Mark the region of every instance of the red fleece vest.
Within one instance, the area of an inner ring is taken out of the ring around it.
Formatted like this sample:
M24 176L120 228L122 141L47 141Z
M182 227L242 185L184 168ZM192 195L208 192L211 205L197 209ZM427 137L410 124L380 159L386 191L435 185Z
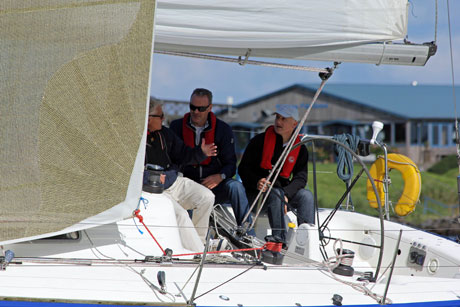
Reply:
M274 167L271 162L274 152L276 141L276 134L273 126L269 126L266 130L264 140L264 144L261 163L260 167L264 169L270 170ZM286 159L281 172L280 175L285 178L289 178L291 174L295 164L300 151L300 146L291 151L288 155L287 159ZM297 136L294 145L300 142L300 138L301 137Z
M182 121L182 132L184 143L188 146L194 148L195 146L195 131L187 124L189 120L190 113L186 113ZM205 143L207 144L214 143L215 136L216 118L214 114L210 112L211 125L211 129L205 131ZM211 157L209 157L199 164L203 165L208 165L211 161Z

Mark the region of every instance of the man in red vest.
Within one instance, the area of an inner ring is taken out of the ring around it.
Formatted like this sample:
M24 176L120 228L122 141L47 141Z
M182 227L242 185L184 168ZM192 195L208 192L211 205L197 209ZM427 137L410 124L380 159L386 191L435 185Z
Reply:
M313 194L305 188L308 176L308 152L305 146L300 146L290 152L276 181L264 206L267 210L273 238L281 243L286 241L286 226L284 216L287 205L296 209L298 225L305 223L315 224ZM244 152L238 171L244 185L250 201L254 200L260 190L267 191L269 182L267 178L271 170L278 160L284 148L287 144L297 126L299 117L297 107L292 105L281 104L276 106L276 116L274 125L268 127L264 133L255 136L249 143ZM301 138L297 137L295 143L299 142Z
M185 114L183 118L175 120L171 123L170 128L183 140L185 144L193 148L201 145L202 139L205 139L206 143L215 143L218 149L217 156L210 157L199 164L193 165L183 166L182 171L185 176L199 183L212 190L215 196L215 203L231 203L238 226L242 226L241 223L249 208L247 197L243 185L239 181L232 179L236 172L236 164L237 160L235 151L234 136L231 127L223 121L217 118L212 111L212 95L211 91L202 88L198 88L193 91L190 100L190 113ZM247 232L253 236L255 231L251 230ZM252 222L250 215L247 222Z

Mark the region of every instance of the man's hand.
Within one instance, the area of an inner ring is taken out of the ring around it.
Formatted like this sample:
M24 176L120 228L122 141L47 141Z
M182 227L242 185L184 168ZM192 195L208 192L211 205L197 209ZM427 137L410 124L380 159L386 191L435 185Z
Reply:
M201 184L210 189L212 189L222 182L222 178L220 174L214 174L207 177L202 180Z
M284 199L286 204L284 206L284 213L287 214L288 208L287 207L288 199L286 195L285 194Z
M201 144L201 148L204 154L209 157L212 156L216 156L217 154L217 146L213 143L209 144L205 144L205 140L203 137Z
M166 175L165 174L161 174L160 176L160 180L161 184L164 184L165 182Z
M265 192L266 192L268 188L271 183L265 178L261 178L258 182L257 185L257 189L262 191ZM265 184L265 188L264 186Z

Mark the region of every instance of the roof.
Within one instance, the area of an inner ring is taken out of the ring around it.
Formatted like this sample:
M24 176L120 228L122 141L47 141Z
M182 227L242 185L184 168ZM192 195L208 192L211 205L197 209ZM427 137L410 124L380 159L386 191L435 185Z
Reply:
M444 85L389 85L367 84L326 84L322 93L348 100L352 102L368 106L388 112L410 119L454 119L454 114L453 91L452 86ZM299 84L298 86L313 89L310 85ZM455 91L460 94L460 87L456 86ZM459 109L456 114L460 114Z
M259 123L255 123L237 122L230 122L232 123L227 123L232 127L237 127L249 129L258 129L262 127L263 127L263 125Z
M446 85L391 85L369 84L326 84L320 97L325 95L344 100L352 104L362 105L408 119L434 119L445 120L454 118L454 114L453 93L452 86ZM238 109L296 89L301 89L312 93L316 92L317 86L309 84L295 84L233 106ZM456 86L455 90L460 96L460 86ZM457 110L457 114L460 115L460 110Z
M360 124L360 122L353 120L347 120L341 119L339 120L334 120L322 122L321 126L338 125L355 126L359 124Z

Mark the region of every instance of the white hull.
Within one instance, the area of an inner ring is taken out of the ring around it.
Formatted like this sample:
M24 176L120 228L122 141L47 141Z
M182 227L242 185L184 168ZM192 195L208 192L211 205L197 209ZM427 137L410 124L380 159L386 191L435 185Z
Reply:
M48 305L54 302L69 302L87 304L169 305L170 303L182 305L191 297L196 280L196 274L187 282L197 267L191 260L166 262L143 262L145 256L162 256L160 249L137 220L137 224L144 234L140 234L132 218L115 224L100 226L81 232L80 240L66 241L46 240L12 244L3 246L3 251L12 250L16 257L0 275L0 306L25 306L27 301L33 301L40 305ZM308 232L307 245L303 245L305 254L314 261L300 263L288 254L280 266L239 264L206 264L203 269L194 302L199 306L313 306L331 306L333 294L338 294L343 297L343 305L378 304L374 299L345 284L334 279L322 265L318 245L318 232L312 227ZM399 248L401 252L396 261L387 296L395 304L420 303L424 306L460 306L460 245L436 236L391 222L385 222L385 244L381 271L384 277L366 286L371 292L380 295L384 294L390 270L385 270L392 262L400 229L404 230ZM176 255L189 252L182 248L177 228L173 227L175 220L171 203L164 196L146 194L149 203L145 210L141 204L141 212L147 225L163 248L171 248ZM356 213L338 211L329 226L331 236L370 244L379 243L380 226L377 219ZM375 270L379 252L375 249L344 243L344 247L356 251L353 266L356 273ZM413 244L426 252L424 266L411 265L408 260ZM164 295L152 289L140 274L158 288L157 271L165 271L168 294ZM200 297L204 293L241 273L243 274L214 290ZM336 276L343 281L356 282L357 274L353 277ZM330 210L321 210L319 219L323 219ZM331 242L326 246L329 256L333 255ZM297 244L295 239L291 244L289 251L294 250ZM176 285L183 289L183 297Z

